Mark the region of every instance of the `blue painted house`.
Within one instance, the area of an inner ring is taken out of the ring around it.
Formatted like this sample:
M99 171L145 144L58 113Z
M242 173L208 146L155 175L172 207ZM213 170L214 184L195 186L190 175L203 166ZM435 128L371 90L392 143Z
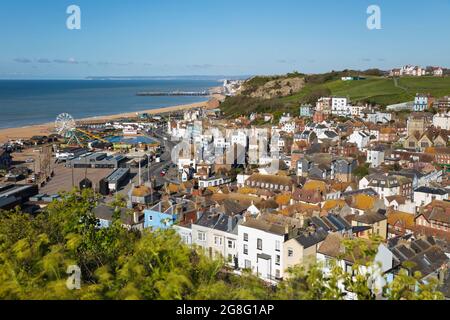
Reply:
M312 107L311 105L304 105L300 106L300 117L311 117L313 116L313 112Z
M191 201L186 200L182 199L178 199L174 201L162 201L157 204L149 209L144 210L144 228L148 228L154 230L165 230L171 228L175 224L183 224L192 220L191 216L192 214L196 215L195 204Z
M426 95L417 94L415 98L414 105L414 107L413 108L415 112L420 112L425 111L428 109L429 103L429 97Z
M162 201L157 204L149 209L144 210L144 228L149 228L153 230L159 230L157 229L163 230L168 229L174 225L177 220L177 216L176 212L175 207L170 201Z

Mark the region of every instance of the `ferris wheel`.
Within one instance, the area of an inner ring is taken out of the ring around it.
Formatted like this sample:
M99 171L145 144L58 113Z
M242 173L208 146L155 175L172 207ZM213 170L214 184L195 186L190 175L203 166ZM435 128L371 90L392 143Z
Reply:
M63 137L67 139L68 139L68 144L75 142L80 145L81 144L79 138L77 137L76 122L72 116L67 113L63 113L58 115L55 121L55 129L58 134Z

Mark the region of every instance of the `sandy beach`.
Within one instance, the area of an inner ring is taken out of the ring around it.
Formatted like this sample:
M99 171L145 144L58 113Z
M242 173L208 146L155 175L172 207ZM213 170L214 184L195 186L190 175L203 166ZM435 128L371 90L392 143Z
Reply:
M39 135L48 135L52 133L54 128L54 123L45 123L47 124L36 125L24 127L16 128L0 129L0 143L5 143L10 140L21 139L28 139L34 136ZM191 109L199 107L203 107L207 106L206 100L205 102L161 108L141 111L118 114L106 116L102 116L80 119L75 119L78 121L107 121L136 116L137 113L146 113L154 115Z

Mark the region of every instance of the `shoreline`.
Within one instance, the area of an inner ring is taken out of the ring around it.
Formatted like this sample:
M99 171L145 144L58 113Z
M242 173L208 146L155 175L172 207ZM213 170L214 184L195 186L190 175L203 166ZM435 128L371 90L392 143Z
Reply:
M80 119L76 119L77 122L102 121L108 122L106 121L116 120L129 117L135 117L137 113L146 113L150 115L154 115L187 110L202 107L207 107L208 101L196 103L181 105L145 110L110 115L90 117ZM53 133L54 123L50 122L48 123L12 128L0 129L0 144L6 143L10 140L28 139L34 136L43 135L47 136Z

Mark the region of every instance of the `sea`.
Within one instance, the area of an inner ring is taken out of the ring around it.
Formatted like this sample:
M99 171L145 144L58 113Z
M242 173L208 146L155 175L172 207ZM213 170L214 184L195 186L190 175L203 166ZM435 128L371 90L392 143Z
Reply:
M46 123L54 121L59 114L68 113L76 119L147 110L206 101L208 97L202 96L137 96L138 92L200 91L202 91L222 85L220 80L163 79L135 80L95 80L0 80L0 129L27 126Z

